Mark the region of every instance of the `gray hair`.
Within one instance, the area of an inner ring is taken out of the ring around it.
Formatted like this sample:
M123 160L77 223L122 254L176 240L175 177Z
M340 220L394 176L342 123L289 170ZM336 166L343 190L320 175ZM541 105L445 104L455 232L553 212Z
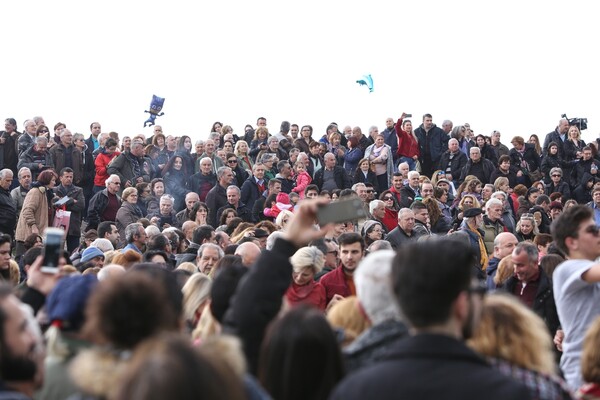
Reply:
M275 156L271 153L263 153L261 157L260 162L263 163L271 161L274 157Z
M498 199L494 198L491 198L486 202L485 207L486 213L488 212L491 206L496 205L500 206L501 207L503 206L503 202Z
M359 187L364 186L366 189L366 185L364 183L360 182L356 183L351 187L351 191L352 190L356 192Z
M66 134L68 133L72 133L71 132L69 129L65 128L61 130L59 134L60 136L61 137Z
M125 229L125 236L126 240L128 243L132 243L135 235L139 233L139 228L143 228L143 224L137 222L136 223L132 223L128 225Z
M470 148L469 152L474 151L477 153L481 154L481 151L479 147L475 146L474 146Z
M219 180L224 176L226 172L231 171L231 169L230 168L226 166L221 166L223 167L219 167L217 171L217 179Z
M409 171L407 175L408 179L412 179L413 175L414 176L420 177L420 173L416 171Z
M517 255L523 252L523 251L527 253L528 259L529 261L533 263L534 261L537 265L539 254L539 253L536 245L530 242L521 242L519 243L518 243L514 250L515 254Z
M73 136L73 141L76 141L80 139L84 139L84 135L80 133L75 133Z
M211 243L203 243L199 248L197 252L197 257L202 257L203 251L208 248L216 249L218 252L219 259L223 258L224 256L224 251L218 245Z
M15 176L14 175L11 169L6 168L1 170L0 171L0 179L4 179L9 172L11 176Z
M29 172L31 176L31 170L27 167L23 167L19 169L18 174L18 179L21 179L22 175L22 173L27 172Z
M205 144L204 140L200 139L198 139L195 143L195 145L203 145Z
M228 186L226 190L229 191L230 189L233 190L237 190L235 191L239 194L241 194L241 191L239 187L235 185L231 185L229 186Z
M375 240L367 249L368 253L371 253L382 250L393 250L391 243L386 240Z
M37 136L35 139L35 144L47 144L48 142L48 138L44 136Z
M136 139L131 142L131 148L133 149L135 147L140 146L144 146L144 145L143 141L139 140L140 139Z
M118 175L116 174L112 174L106 179L105 184L107 184L111 183L116 179L120 179Z
M354 279L357 296L365 312L374 326L386 321L391 320L402 320L402 315L392 289L392 279L391 275L392 267L392 262L396 253L392 250L382 250L371 254L364 258L354 273Z
M490 199L496 199L499 195L503 196L506 201L507 197L507 194L505 192L501 191L496 191L491 195Z
M270 137L269 137L267 141L268 143L275 142L279 143L279 139L277 137L273 136L272 136Z
M266 246L266 250L271 250L273 247L277 238L281 238L285 236L284 232L280 231L274 231L267 237Z
M559 167L553 167L550 171L550 175L553 175L554 173L558 173L562 176L561 177L563 176L563 172L561 168Z
M149 239L160 234L161 234L160 228L153 224L149 224L145 229L146 234Z
M166 193L162 195L160 199L160 202L164 202L162 201L167 200L170 201L173 205L175 200L173 196L167 193Z
M381 200L374 200L369 203L369 212L372 214L375 209L376 208L381 204L385 205L385 203Z
M209 134L209 138L212 140L214 140L218 138L220 142L220 134L217 132L212 132Z

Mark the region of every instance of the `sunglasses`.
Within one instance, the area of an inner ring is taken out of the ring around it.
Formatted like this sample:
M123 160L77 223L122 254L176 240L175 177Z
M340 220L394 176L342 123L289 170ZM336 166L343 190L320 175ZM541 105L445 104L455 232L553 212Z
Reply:
M560 177L562 176L558 174L555 174L551 175L551 177Z
M598 236L600 232L600 227L596 225L589 225L585 230L586 233L589 233L595 236Z
M393 197L386 197L388 196L384 197L384 200L387 201L393 200Z
M231 164L233 163L237 163L239 161L235 160L231 159L233 160L228 160L227 162Z

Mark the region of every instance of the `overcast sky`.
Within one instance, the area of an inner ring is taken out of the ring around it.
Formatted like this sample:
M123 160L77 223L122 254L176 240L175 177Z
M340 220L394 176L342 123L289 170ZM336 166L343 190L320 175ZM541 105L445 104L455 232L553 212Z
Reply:
M231 125L238 134L247 122L255 125L257 117L266 116L271 132L277 131L282 120L312 125L319 138L329 122L362 127L364 132L373 124L383 129L386 117L398 118L404 110L419 120L423 113L431 113L439 126L445 118L457 124L469 122L476 133L488 134L493 130L500 130L507 145L513 135L545 134L554 129L561 115L589 118L589 129L583 134L586 141L597 137L600 130L597 29L599 3L591 1L430 1L298 1L223 1L201 2L177 1L108 1L97 2L75 1L15 1L2 4L3 56L0 107L3 117L16 117L21 131L23 120L41 114L51 127L60 120L73 130L88 135L91 121L100 121L104 132L114 130L123 135L150 134L151 128L142 128L153 93L166 98L163 117L157 118L166 133L206 138L214 120ZM374 93L354 82L368 72L374 78Z

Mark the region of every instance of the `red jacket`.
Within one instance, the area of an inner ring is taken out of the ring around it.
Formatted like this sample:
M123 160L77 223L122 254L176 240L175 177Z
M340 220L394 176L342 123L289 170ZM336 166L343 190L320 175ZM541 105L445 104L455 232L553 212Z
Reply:
M402 129L402 119L399 119L395 125L395 129L398 139L398 146L397 155L403 157L407 157L412 158L420 155L419 145L414 135L412 135Z
M107 168L110 163L114 158L121 153L115 151L115 152L109 155L109 154L102 152L99 153L96 158L95 163L96 174L94 180L94 185L97 186L104 187L106 179L108 179L109 175L107 172Z
M286 293L286 297L291 306L299 304L309 304L314 306L323 311L325 311L327 303L326 302L326 295L325 290L321 284L313 281L308 284L303 286L299 286L293 282L291 284Z
M326 296L326 301L327 305L336 294L347 297L352 295L350 288L346 282L346 278L341 265L325 275L320 279L319 283L325 288Z
M398 226L398 213L395 209L390 209L386 207L385 210L385 215L382 219L383 224L384 224L388 231L388 232L393 230L394 229Z

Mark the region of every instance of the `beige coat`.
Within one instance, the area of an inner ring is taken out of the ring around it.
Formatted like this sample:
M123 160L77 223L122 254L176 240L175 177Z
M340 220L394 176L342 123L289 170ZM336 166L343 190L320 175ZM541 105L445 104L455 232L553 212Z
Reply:
M46 187L40 187L32 188L26 195L16 229L15 239L18 241L24 241L28 236L32 234L32 226L37 226L39 234L42 234L48 226L48 203L46 195Z

